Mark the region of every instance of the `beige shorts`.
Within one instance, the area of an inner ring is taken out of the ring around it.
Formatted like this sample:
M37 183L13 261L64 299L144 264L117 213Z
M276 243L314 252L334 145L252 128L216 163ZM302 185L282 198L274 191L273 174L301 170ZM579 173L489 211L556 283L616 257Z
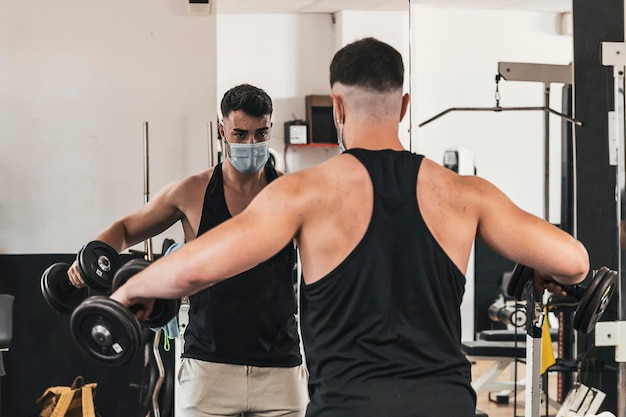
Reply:
M175 397L176 417L242 416L272 417L277 416L299 417L304 416L309 398L307 389L308 373L304 365L290 368L276 368L223 364L183 358L178 375L179 384Z

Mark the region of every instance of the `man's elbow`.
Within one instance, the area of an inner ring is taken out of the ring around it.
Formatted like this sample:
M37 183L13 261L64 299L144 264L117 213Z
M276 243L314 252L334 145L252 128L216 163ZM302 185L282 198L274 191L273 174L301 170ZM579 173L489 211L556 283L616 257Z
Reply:
M186 268L182 269L177 281L181 292L190 295L215 284L207 273L206 269L194 267L188 264Z
M574 258L570 264L572 269L571 273L573 284L581 283L586 277L589 271L590 267L589 258L588 253L585 247L579 242L578 253Z

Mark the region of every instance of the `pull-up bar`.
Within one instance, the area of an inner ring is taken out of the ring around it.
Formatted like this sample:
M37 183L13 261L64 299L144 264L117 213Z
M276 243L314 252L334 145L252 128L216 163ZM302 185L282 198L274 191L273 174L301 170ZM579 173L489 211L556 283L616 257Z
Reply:
M549 115L553 114L577 126L581 126L582 122L574 118L550 108L550 83L572 84L572 65L562 65L506 62L498 62L498 72L495 78L496 85L495 92L495 107L452 107L445 110L418 125L421 127L451 112L458 111L474 111L493 112L516 111L543 111L544 115L544 218L549 221L549 156L550 152L549 145ZM532 106L504 107L500 106L499 83L500 79L516 81L525 81L540 82L544 84L544 106Z
M452 107L445 110L418 125L420 127L421 127L443 116L448 113L455 111L485 111L492 112L515 111L543 111L547 113L553 114L569 122L579 126L582 125L582 122L562 113L545 106L531 107L507 107L495 106L493 107Z

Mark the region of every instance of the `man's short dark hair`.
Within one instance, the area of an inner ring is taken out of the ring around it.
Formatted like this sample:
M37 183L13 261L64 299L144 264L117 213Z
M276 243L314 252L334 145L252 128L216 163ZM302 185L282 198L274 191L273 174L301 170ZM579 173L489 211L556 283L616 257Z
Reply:
M378 92L386 92L402 88L404 77L404 67L401 54L391 46L374 38L369 37L354 42L345 46L336 53L330 65L330 83L331 87L338 82L344 85L372 89Z
M273 111L272 101L268 94L263 90L254 86L247 84L242 84L228 90L224 95L221 102L221 107L222 117L226 118L231 112L240 110L253 117L259 118L267 115L271 115Z

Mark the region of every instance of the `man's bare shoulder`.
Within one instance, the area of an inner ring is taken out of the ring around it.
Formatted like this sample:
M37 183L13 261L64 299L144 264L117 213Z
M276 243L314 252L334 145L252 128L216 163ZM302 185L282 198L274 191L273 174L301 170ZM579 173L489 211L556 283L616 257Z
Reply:
M351 165L358 164L357 160L347 155L338 155L312 167L302 169L285 175L281 178L281 182L286 182L293 186L323 187L334 181L343 175L346 169Z
M475 175L461 175L427 158L424 158L420 169L420 173L418 179L420 183L427 184L434 186L441 187L441 190L446 191L453 195L460 193L481 194L494 186L484 179Z
M180 179L174 180L165 185L159 192L159 194L177 206L182 201L184 201L191 196L193 196L199 193L203 193L207 186L213 173L214 168L209 168L208 170Z
M172 187L182 189L199 187L206 186L210 180L214 170L214 167L211 168L196 174L177 180L176 180L171 183Z
M299 170L295 172L286 174L270 184L267 188L268 193L278 197L288 205L311 208L326 204L332 204L338 199L344 198L347 193L361 187L365 184L366 188L370 183L369 178L366 171L356 158L346 154L331 158L315 166Z

